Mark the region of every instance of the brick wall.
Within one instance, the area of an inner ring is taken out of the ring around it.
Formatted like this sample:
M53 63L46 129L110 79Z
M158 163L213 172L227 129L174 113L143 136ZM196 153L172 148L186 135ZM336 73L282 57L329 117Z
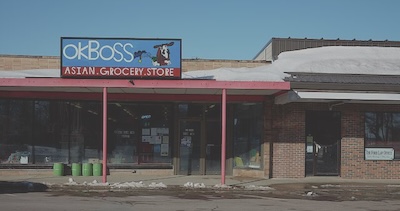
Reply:
M341 153L341 177L353 179L355 178L364 179L400 179L400 161L369 161L364 159L364 113L368 111L400 112L400 105L361 105L349 104L341 107L342 115L342 130Z
M286 105L273 107L273 122L272 165L272 177L277 178L300 178L305 176L305 147L304 143L305 137L305 113L303 107L297 104L290 104Z
M333 110L341 112L341 131L342 135L341 146L341 157L340 176L343 178L356 179L400 179L400 161L368 161L364 159L364 113L370 111L395 112L400 112L400 105L383 105L361 104L346 104L332 108ZM272 173L271 177L278 178L300 178L305 176L305 114L306 110L328 110L328 104L324 103L291 103L286 105L275 105L272 110L273 123L272 136ZM268 155L264 151L264 156Z
M250 67L248 68L255 67L270 64L270 62L263 61L241 60L215 60L193 59L183 59L182 64L183 71L204 70L215 69L225 67L229 68Z
M37 69L58 69L60 68L60 64L59 57L49 56L22 56L4 55L0 55L0 70L16 70Z
M0 55L0 70L15 70L38 69L60 69L60 60L58 56L30 56L8 55ZM206 70L219 68L224 67L256 67L264 65L270 64L270 62L263 61L241 60L215 60L193 59L182 59L182 66L183 72L187 71L198 70Z

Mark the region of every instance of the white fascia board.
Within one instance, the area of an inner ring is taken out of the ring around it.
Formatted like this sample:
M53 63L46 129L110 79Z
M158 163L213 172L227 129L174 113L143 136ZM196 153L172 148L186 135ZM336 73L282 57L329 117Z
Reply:
M294 90L296 91L290 91L276 97L275 100L275 104L285 104L293 102L312 102L343 101L347 101L347 103L353 103L374 102L379 103L385 102L390 103L400 103L400 94L390 93L374 93L352 92L333 92L311 91L300 91Z
M296 91L296 92L300 99L308 99L329 100L356 100L377 101L400 101L400 94L388 93L371 93L349 92L312 92Z

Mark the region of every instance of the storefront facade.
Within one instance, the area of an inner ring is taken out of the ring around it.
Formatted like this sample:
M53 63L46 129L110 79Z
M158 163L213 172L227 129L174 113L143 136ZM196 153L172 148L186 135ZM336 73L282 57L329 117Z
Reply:
M69 166L73 163L102 162L106 154L107 166L111 171L119 169L133 169L137 171L161 174L206 175L246 175L264 177L264 119L265 101L278 92L289 89L289 82L244 82L205 80L191 80L156 78L90 78L74 77L68 75L64 78L2 78L0 109L2 126L0 166L4 169L51 169L54 163L63 163ZM269 64L265 62L242 61L183 60L183 71L203 67L211 69L221 66L234 67L252 67ZM9 69L35 69L47 63L59 65L58 58L38 58L40 63L37 67L30 57L16 57L10 63L9 56L4 56L2 66ZM103 146L104 128L104 101L107 105L106 123L107 145ZM62 74L77 73L77 69L64 68ZM225 126L226 145L222 148L223 130ZM221 160L221 154L225 154L225 161ZM20 68L21 63L27 67ZM107 100L103 101L105 93Z
M398 164L400 152L400 102L400 78L394 75L380 76L323 73L319 74L291 73L283 80L278 82L195 80L150 80L47 78L1 79L0 104L0 145L1 168L51 168L54 162L62 162L69 165L75 162L101 162L104 156L103 135L103 89L107 88L107 163L110 170L129 169L173 175L220 175L247 176L265 178L300 178L310 176L335 176L352 179L400 179L400 168ZM229 67L250 67L267 65L263 62L247 61L182 60L183 71L194 69L216 69L216 63ZM226 147L223 151L223 125L226 125ZM224 163L221 154L226 152ZM225 172L220 171L226 163Z
M294 103L289 105L280 105L275 107L274 124L273 163L272 176L278 178L302 178L308 176L338 176L349 179L400 179L399 152L398 141L396 140L399 120L398 114L400 109L399 105L365 104L344 104L329 110L329 103ZM387 132L388 137L376 134L378 130Z
M221 105L219 101L200 102L160 102L128 100L121 100L108 102L108 144L107 148L108 166L112 169L165 169L165 173L191 175L221 174ZM51 168L53 163L60 162L65 164L95 162L101 162L103 153L102 140L102 103L93 99L55 99L17 98L1 98L0 111L2 133L1 140L1 167L6 168ZM229 174L233 173L234 157L243 157L241 166L261 170L261 164L260 156L262 141L262 122L263 101L253 101L251 102L228 102L229 118L228 128L229 140L227 155Z

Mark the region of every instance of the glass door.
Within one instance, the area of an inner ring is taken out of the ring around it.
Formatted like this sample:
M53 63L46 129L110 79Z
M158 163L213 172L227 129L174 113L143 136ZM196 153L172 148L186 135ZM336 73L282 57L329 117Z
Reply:
M307 135L306 142L306 175L339 175L340 169L340 151L341 129L341 117L340 112L330 111L308 111L306 114L306 131Z
M206 161L206 174L209 175L216 174L214 175L219 175L221 172L221 122L219 121L207 121L206 128Z
M200 161L201 155L201 121L197 120L179 120L179 138L180 144L179 151L180 155L179 168L179 174L186 175L195 175L202 174L201 169L201 165Z
M315 175L338 175L339 173L338 153L340 150L340 140L328 139L326 141L322 140L319 145L319 142L315 142L314 150L315 160L314 162L315 166Z

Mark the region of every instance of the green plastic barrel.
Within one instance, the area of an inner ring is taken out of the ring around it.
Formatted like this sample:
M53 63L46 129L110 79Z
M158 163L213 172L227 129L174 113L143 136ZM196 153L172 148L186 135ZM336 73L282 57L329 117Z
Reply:
M93 169L92 171L93 165L92 163L83 163L83 170L82 172L83 176L92 176L93 174Z
M102 176L102 164L100 163L94 163L93 166L93 176Z
M53 166L53 172L54 176L64 176L64 164L62 163L54 163Z
M72 176L81 176L82 174L82 167L81 163L72 163Z

